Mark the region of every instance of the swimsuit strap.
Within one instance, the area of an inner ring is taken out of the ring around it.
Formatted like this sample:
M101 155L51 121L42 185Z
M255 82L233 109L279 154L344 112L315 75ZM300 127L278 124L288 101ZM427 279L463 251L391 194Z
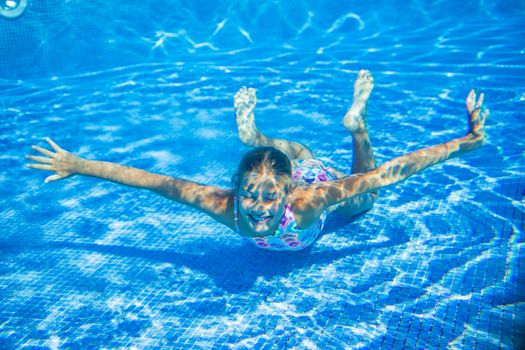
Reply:
M234 222L235 228L238 233L240 233L238 221L238 203L237 198L238 197L234 196Z

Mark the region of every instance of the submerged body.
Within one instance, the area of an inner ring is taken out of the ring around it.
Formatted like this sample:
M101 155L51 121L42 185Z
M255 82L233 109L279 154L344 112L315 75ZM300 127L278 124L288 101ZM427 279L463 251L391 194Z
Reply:
M55 152L36 146L32 147L46 157L29 155L27 158L39 163L27 165L31 168L55 172L45 182L60 180L77 174L95 177L132 187L147 189L172 200L199 210L235 231L262 248L278 250L295 250L302 249L312 244L323 227L327 212L336 211L341 214L351 216L361 213L371 208L377 198L379 189L399 182L429 167L477 148L484 142L484 123L489 110L482 110L483 94L477 95L473 89L467 97L468 131L466 135L444 143L421 149L393 159L377 168L365 121L368 99L373 87L373 79L368 71L360 71L354 85L353 104L343 118L343 125L351 133L353 145L352 173L348 175L336 169L324 167L307 147L297 142L270 138L260 132L255 125L254 112L256 101L255 90L243 88L237 93L234 100L239 136L243 143L255 148L245 154L234 177L233 189L224 189L177 178L152 173L142 170L113 163L82 159L62 149L51 140L46 139Z

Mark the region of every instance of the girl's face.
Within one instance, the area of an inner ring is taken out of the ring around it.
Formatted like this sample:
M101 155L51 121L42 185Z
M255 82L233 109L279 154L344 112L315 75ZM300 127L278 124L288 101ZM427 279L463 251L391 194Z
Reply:
M240 219L250 230L256 236L270 235L274 233L283 215L286 202L286 194L283 185L279 183L273 174L267 172L253 171L244 175L240 183L238 196L239 198L239 209Z

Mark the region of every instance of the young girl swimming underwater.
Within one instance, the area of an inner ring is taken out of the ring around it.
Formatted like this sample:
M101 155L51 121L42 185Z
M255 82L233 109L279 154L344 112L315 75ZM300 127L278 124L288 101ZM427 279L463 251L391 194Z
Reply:
M217 221L236 231L259 247L275 250L300 250L312 244L322 229L328 213L334 211L343 215L353 216L370 209L377 198L379 189L399 182L431 166L479 147L484 141L484 123L489 112L482 108L483 94L478 97L473 89L469 94L466 101L468 116L468 132L465 136L398 157L378 167L376 165L365 121L368 99L373 87L373 79L369 72L362 70L358 74L354 87L353 104L343 118L343 124L353 137L353 152L352 175L347 175L335 169L323 165L306 146L296 142L269 138L260 132L255 125L254 112L256 97L254 89L241 88L235 96L234 103L240 139L245 145L256 147L243 156L233 180L233 189L225 189L152 173L139 169L106 162L83 159L64 150L50 139L46 139L55 152L36 146L31 146L44 156L26 156L39 163L26 165L30 168L56 172L45 179L45 183L77 175L92 176L128 186L150 190L167 198L202 211Z

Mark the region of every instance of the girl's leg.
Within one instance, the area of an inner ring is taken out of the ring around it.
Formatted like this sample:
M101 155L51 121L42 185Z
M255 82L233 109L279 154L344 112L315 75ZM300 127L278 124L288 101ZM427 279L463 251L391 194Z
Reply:
M254 88L248 88L243 87L236 93L234 100L234 105L236 113L236 119L240 140L246 145L256 147L270 146L278 149L285 153L291 160L298 159L311 159L315 157L311 151L304 145L300 143L281 139L273 139L268 137L260 132L255 125L254 112L256 101L256 96Z
M353 149L352 174L370 171L376 167L373 151L369 137L365 119L367 110L367 105L370 94L374 86L373 79L369 71L361 70L358 75L354 85L354 89L353 102L351 107L345 115L343 119L343 123L346 129L351 133L353 141ZM378 195L377 191L356 196L338 205L334 210L338 213L347 216L353 216L370 209L373 205ZM338 171L338 176L347 176Z
M343 123L346 129L351 133L353 141L353 151L352 174L366 172L375 168L376 166L372 147L370 141L365 119L366 115L369 96L374 86L374 81L369 71L361 70L359 73L354 85L354 93L352 106L345 115L343 119Z

